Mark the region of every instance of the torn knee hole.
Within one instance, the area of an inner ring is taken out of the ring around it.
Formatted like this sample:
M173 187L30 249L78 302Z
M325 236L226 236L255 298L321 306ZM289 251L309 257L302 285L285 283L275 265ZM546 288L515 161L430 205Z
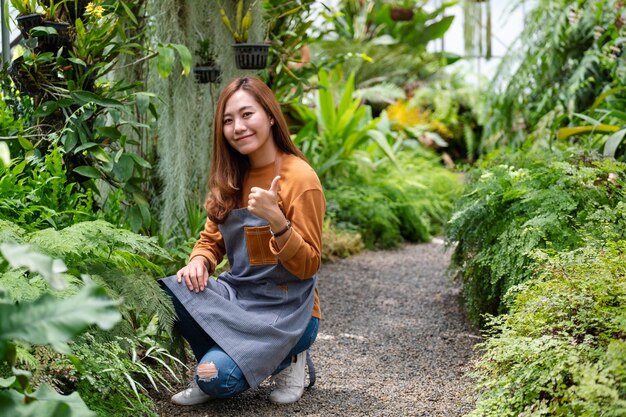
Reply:
M217 377L218 373L218 369L212 361L208 363L203 363L199 364L197 370L198 378L201 380L208 381L213 379Z

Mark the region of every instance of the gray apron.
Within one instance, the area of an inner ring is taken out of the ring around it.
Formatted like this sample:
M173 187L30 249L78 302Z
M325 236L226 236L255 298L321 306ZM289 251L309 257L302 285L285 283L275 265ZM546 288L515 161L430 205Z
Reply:
M314 293L317 277L302 280L288 272L269 251L269 225L267 221L251 214L246 208L234 209L219 227L224 240L227 256L231 267L230 271L222 273L217 280L210 278L206 289L199 293L191 292L184 283L178 284L175 275L162 280L207 333L239 366L251 388L255 388L274 371L299 340L311 319L314 300ZM259 261L258 250L254 250L254 260L249 255L247 247L255 243L262 249L266 250Z

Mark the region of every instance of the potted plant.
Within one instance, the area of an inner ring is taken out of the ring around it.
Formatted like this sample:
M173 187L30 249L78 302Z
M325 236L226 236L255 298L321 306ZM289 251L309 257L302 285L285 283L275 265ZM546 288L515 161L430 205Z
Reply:
M16 18L17 24L23 37L27 40L30 36L30 29L40 25L43 20L43 16L39 13L37 13L37 7L38 5L37 0L11 0L11 4L18 14Z
M210 39L202 39L199 43L196 53L199 58L199 64L194 67L194 74L198 83L217 83L221 74L219 67L215 64L215 58Z
M236 13L235 19L231 21L226 12L221 1L222 0L218 0L222 22L231 33L235 42L233 46L235 53L235 60L237 68L242 69L261 69L266 68L269 45L265 43L248 43L249 30L252 23L252 11L254 6L258 0L251 1L246 9L245 6L245 0L237 0Z
M389 13L392 20L397 21L409 21L413 19L414 14L415 0L405 0L403 1L395 0L390 3Z
M57 3L53 0L43 0L42 3L44 7L44 15L41 27L31 33L33 36L37 36L38 40L37 48L42 51L55 53L64 46L66 50L69 44L69 37L68 30L70 26L69 22L64 21L65 17L65 10L59 6L63 4L63 0Z

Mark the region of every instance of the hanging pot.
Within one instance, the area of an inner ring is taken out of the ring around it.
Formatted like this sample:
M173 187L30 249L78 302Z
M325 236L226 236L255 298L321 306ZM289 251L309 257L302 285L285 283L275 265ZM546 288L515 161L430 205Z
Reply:
M67 47L69 44L68 30L71 24L64 22L60 22L44 21L42 26L47 27L51 27L55 29L57 33L55 34L47 34L38 37L38 43L37 45L40 50L46 52L51 52L55 53L62 47Z
M219 82L219 80L221 73L220 69L215 66L199 65L194 67L194 73L196 78L196 82L201 84L210 83L215 83Z
M389 10L390 16L392 20L397 21L409 21L413 19L414 13L412 9L408 8L395 7L391 7Z
M268 44L235 43L233 46L235 53L235 61L237 69L262 69L266 67L269 48Z
M43 92L34 76L27 71L27 69L22 66L24 60L21 56L12 61L7 70L9 76L18 90L23 94L34 97L42 95Z
M17 24L24 39L30 38L30 29L34 28L34 27L42 25L43 21L43 15L36 13L32 14L24 15L16 17Z

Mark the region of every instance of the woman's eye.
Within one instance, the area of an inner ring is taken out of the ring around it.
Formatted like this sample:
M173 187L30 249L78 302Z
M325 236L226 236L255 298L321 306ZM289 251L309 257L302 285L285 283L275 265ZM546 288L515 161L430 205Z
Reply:
M223 124L226 125L230 124L232 121L232 119L225 119L224 121L223 119Z
M247 118L248 117L249 117L254 113L250 112L244 112L243 115L243 117Z

